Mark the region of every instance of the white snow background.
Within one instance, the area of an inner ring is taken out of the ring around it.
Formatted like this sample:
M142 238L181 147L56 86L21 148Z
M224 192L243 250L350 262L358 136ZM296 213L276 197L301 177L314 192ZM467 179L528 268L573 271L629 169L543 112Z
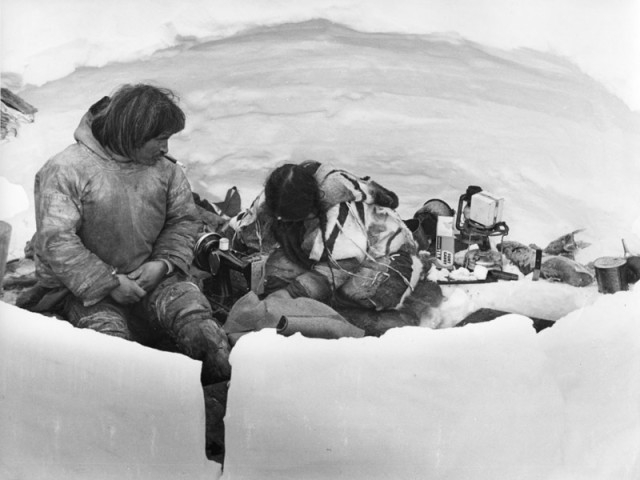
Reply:
M453 205L470 183L505 197L509 239L543 246L560 235L584 227L579 239L592 243L577 258L585 263L603 255L622 255L621 238L640 253L640 153L638 1L558 1L492 2L220 1L2 1L2 82L39 109L34 124L23 124L17 137L0 144L1 214L14 227L10 258L17 257L33 232L32 177L45 160L72 142L72 132L88 106L123 83L150 82L174 89L187 115L187 128L171 139L171 153L185 164L194 190L214 201L235 184L248 206L272 168L286 161L312 158L369 175L400 195L400 213L407 219L429 198L441 198ZM581 289L527 280L472 289L448 289L441 313L449 325L481 305L559 321L554 327L536 335L528 319L518 315L456 329L405 328L376 339L327 341L279 337L268 331L246 337L234 348L224 478L639 479L640 475L640 289L604 296L593 286ZM2 304L0 315L0 478L217 478L220 468L204 458L203 407L197 381L198 362L85 331Z

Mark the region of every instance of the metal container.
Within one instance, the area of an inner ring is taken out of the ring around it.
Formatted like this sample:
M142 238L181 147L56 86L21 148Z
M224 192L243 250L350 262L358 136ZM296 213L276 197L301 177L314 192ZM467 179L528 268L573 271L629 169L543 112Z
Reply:
M594 265L598 287L598 291L605 294L628 290L627 273L626 268L627 262L625 258L615 257L601 257L594 261Z

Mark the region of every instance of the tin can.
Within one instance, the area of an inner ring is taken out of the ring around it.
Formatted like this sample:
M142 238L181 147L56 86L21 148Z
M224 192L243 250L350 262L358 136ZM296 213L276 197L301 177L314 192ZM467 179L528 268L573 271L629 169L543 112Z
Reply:
M602 257L594 260L594 265L598 287L598 291L605 294L628 290L627 274L626 267L627 262L625 258L615 257Z

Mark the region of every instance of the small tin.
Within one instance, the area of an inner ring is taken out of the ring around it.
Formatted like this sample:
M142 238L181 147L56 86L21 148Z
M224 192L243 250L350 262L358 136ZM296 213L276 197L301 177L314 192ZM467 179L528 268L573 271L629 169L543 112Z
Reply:
M626 266L627 263L625 258L615 257L602 257L594 260L594 265L598 287L598 291L605 294L628 290Z

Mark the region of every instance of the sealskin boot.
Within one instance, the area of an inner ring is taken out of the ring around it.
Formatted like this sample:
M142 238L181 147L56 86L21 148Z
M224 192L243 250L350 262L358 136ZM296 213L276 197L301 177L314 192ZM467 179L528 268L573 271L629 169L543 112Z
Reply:
M225 434L224 419L226 411L226 407L228 387L228 382L225 381L203 386L205 405L206 431L206 452L207 458L221 464L224 464L225 445L224 438Z

